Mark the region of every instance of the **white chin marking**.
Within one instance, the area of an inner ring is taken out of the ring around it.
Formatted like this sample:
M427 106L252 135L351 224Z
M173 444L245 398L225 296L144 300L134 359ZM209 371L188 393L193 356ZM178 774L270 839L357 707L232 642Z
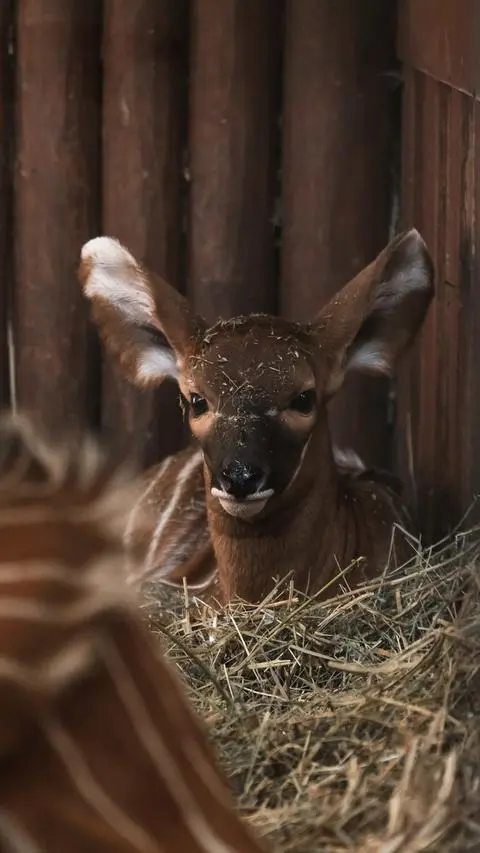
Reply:
M243 519L248 519L257 515L262 511L266 504L268 499L251 501L236 501L229 499L219 499L219 502L225 512L232 516Z
M245 500L236 500L222 490L212 487L211 492L212 496L218 499L220 504L225 512L234 517L245 519L251 518L259 514L264 508L268 500L275 492L271 489L248 496Z

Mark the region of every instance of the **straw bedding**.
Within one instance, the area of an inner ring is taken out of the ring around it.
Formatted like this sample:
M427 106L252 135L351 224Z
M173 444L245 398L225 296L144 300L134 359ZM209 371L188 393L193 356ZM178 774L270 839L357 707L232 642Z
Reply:
M480 850L480 578L475 537L459 537L436 552L423 552L406 570L385 572L379 580L342 594L327 602L305 599L284 582L259 607L236 603L217 615L206 606L151 585L145 591L145 615L180 670L229 780L240 810L269 849L278 853L338 853L345 851L380 853Z

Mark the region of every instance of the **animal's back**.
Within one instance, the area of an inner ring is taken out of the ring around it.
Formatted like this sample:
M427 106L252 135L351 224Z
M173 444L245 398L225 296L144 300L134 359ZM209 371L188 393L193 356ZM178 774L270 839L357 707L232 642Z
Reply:
M260 849L236 814L227 785L217 769L211 749L179 683L143 623L133 594L122 575L124 517L133 497L131 487L100 461L93 448L72 448L70 455L42 444L13 425L14 452L3 454L0 500L0 850L10 853L167 853L258 853ZM0 448L9 443L8 431L0 432Z
M348 576L349 585L355 585L380 573L388 566L391 568L404 566L415 554L412 520L403 497L403 485L400 479L388 471L373 468L349 469L342 468L341 473L341 489L346 498L346 505L348 509L348 531L342 535L351 537L351 544L348 553L341 568L346 568L349 561L355 561L356 566Z

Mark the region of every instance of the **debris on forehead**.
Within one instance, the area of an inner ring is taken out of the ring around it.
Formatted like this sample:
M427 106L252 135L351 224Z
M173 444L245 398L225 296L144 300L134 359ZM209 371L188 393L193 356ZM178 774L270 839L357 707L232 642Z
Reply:
M263 360L270 362L281 355L285 358L300 359L300 350L304 350L304 356L310 348L308 337L305 333L305 329L301 325L268 315L258 315L241 316L226 320L220 320L203 334L195 349L195 356L197 360L215 355L216 360L225 361L229 360L235 352L242 352L251 350L252 354L259 348L263 350Z
M304 358L311 354L304 326L267 315L250 315L219 321L203 334L187 364L194 375L194 381L201 380L211 386L221 396L235 396L238 403L242 399L264 398L265 394L280 392L285 386L292 383Z
M219 320L204 333L200 346L202 350L212 344L218 338L229 338L234 335L238 338L243 337L245 343L265 342L265 338L280 342L294 341L303 335L304 329L300 324L292 322L267 314L252 314L248 315L241 315L225 320Z
M302 354L297 342L293 341L289 342L280 349L265 347L265 342L253 338L239 348L236 342L226 341L213 342L209 347L194 355L190 359L190 365L193 370L217 371L224 373L229 371L238 372L245 378L250 374L254 377L258 377L262 373L271 373L286 374L295 372L296 366Z
M295 374L296 361L301 357L297 349L290 354L280 353L273 353L266 358L260 355L257 359L254 353L249 353L248 361L244 359L234 360L214 351L204 355L194 356L190 359L190 367L195 373L199 372L208 376L211 380L214 376L221 386L232 385L238 385L239 380L243 386L250 385L254 387L259 385L264 377L270 387L276 384L282 384Z

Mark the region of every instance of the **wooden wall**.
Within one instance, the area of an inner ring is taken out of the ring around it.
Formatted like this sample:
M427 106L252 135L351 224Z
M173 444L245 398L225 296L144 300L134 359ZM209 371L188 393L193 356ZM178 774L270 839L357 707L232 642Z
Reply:
M0 247L2 278L0 313L0 396L4 404L15 391L15 401L49 428L85 426L104 431L150 463L182 444L183 431L174 388L166 386L154 394L141 394L123 382L102 355L75 277L82 242L102 232L121 238L134 253L180 288L209 319L252 310L278 311L292 318L310 317L328 297L382 248L389 236L393 168L398 137L394 3L381 0L75 0L5 0L0 6ZM386 383L365 380L353 383L332 407L336 438L354 445L370 461L389 466L392 455L392 424L388 417ZM15 386L9 392L6 335L7 315L13 319Z
M404 226L415 225L423 234L431 250L437 270L437 293L421 340L402 376L398 426L399 468L409 482L410 494L417 503L421 525L430 539L446 531L467 511L480 487L480 300L479 296L480 206L480 105L476 93L480 91L480 4L474 0L399 0L398 54L404 62L402 201ZM471 514L470 522L478 521L478 513Z

